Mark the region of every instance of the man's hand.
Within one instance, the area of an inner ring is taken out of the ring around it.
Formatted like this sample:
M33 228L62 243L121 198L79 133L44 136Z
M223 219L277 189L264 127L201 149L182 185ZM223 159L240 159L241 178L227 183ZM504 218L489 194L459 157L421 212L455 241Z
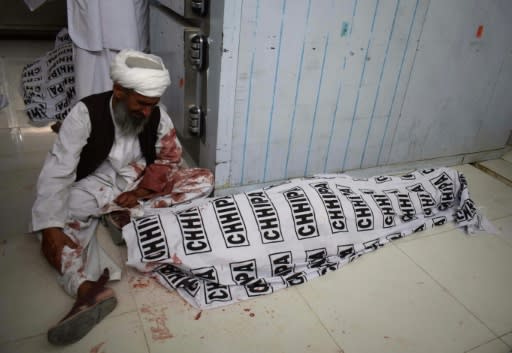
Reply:
M146 189L140 188L126 192L122 193L114 200L115 204L116 202L119 206L127 208L132 208L138 205L138 200L151 194L152 194L152 191Z
M42 251L44 255L51 265L60 273L62 265L61 262L62 251L65 245L73 249L77 248L79 246L74 242L63 232L61 228L53 227L42 230Z

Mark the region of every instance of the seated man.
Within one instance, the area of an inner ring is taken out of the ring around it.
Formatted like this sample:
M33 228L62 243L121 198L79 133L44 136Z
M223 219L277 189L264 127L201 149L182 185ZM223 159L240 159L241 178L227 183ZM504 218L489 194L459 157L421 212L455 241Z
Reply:
M37 183L37 198L32 210L32 231L42 231L42 252L51 265L60 273L59 281L69 295L76 296L76 300L70 312L56 325L48 331L48 340L54 344L68 344L78 341L115 307L117 302L113 290L104 286L110 278L119 279L122 271L100 247L94 234L100 216L115 203L118 208L128 209L137 206L147 213L151 208L168 206L194 198L208 196L212 190L213 176L210 171L197 168L181 169L181 147L176 137L176 132L168 115L158 105L160 97L170 83L169 74L159 57L132 50L123 50L115 58L111 66L111 77L114 83L113 90L84 98L74 106L65 120L54 145L46 159ZM156 196L160 197L157 201L142 202Z

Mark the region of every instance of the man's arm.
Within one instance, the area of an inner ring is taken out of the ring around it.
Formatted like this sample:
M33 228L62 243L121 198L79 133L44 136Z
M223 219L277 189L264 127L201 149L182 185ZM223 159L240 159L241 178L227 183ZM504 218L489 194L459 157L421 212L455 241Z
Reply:
M129 208L134 207L138 204L138 200L156 194L167 193L171 191L173 185L169 185L169 175L176 171L180 168L182 160L182 148L177 138L176 133L171 120L167 113L161 109L161 116L157 134L158 138L155 146L157 154L156 159L154 163L146 167L143 177L136 189L123 193L114 200L120 206Z
M62 272L61 256L64 245L74 249L79 246L62 231L67 217L67 206L70 189L76 178L76 169L81 151L90 133L90 122L87 109L82 103L78 103L70 112L64 121L54 144L46 159L38 180L37 189L37 197L32 210L32 223L31 227L33 231L41 230L42 236L42 251L49 262L57 271Z
M76 178L76 169L83 146L86 144L91 128L87 109L84 104L78 103L70 112L62 124L61 129L51 150L48 154L38 180L37 187L37 197L32 209L32 230L35 231L53 227L62 228L67 217L67 204L69 196L69 191Z
M138 199L142 199L154 193L153 191L138 186L136 189L126 192L122 193L114 200L119 206L128 208L132 208L138 205Z

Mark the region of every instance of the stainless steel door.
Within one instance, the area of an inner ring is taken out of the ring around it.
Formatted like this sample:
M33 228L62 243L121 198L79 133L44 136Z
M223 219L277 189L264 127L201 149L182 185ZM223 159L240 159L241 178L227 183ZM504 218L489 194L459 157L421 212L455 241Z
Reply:
M204 117L202 110L202 96L205 77L203 73L207 66L207 41L199 26L194 26L197 22L185 19L167 7L162 5L165 1L169 5L183 5L184 1L161 0L162 4L152 3L150 7L150 48L151 52L161 57L170 73L172 83L165 93L161 100L166 107L184 147L194 160L199 161L199 147L201 131L201 122ZM183 7L177 7L176 10L185 13Z
M201 18L206 16L208 12L208 0L158 0L159 3L168 8L178 15L187 19L194 19Z

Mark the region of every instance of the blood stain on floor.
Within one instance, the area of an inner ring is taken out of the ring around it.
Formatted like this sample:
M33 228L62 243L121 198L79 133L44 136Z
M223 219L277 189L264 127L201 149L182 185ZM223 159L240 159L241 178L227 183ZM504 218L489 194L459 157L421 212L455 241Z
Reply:
M168 319L166 315L165 316L166 306L159 309L153 308L143 305L140 310L143 315L144 313L144 319L155 325L151 325L150 330L153 340L158 341L169 339L174 337L166 325Z
M90 353L101 353L100 350L105 343L106 342L102 342L100 343L95 346L91 348Z
M132 277L131 279L130 277L129 283L132 287L133 288L146 288L150 286L150 279L148 278L142 278Z

